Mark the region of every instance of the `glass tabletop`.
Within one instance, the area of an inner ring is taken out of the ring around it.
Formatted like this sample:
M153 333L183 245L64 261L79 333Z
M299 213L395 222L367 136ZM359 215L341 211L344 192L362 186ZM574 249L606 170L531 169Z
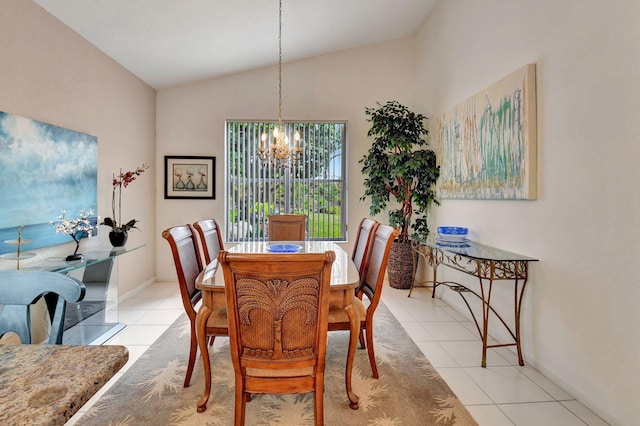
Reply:
M538 261L538 259L531 257L511 252L482 244L469 240L458 242L449 242L441 241L435 238L428 238L427 240L418 242L427 246L451 253L458 254L466 257L483 260L496 261Z
M21 270L31 270L48 271L64 273L102 262L109 259L137 250L145 245L141 245L130 247L112 247L101 249L101 248L83 253L83 259L72 261L67 261L62 257L49 257L36 263L31 264L27 267L21 268Z
M287 246L285 249L295 250L295 253L321 253L328 250L333 250L336 256L332 266L331 275L331 286L333 290L341 287L352 288L359 284L359 276L358 271L349 254L342 249L339 245L332 241L289 241L267 242L263 241L255 242L241 242L227 249L229 252L240 253L268 253L276 256L293 253L278 246ZM224 288L224 279L223 274L219 273L217 259L206 266L196 279L196 287L201 288L213 287ZM276 246L276 252L268 249L273 246Z

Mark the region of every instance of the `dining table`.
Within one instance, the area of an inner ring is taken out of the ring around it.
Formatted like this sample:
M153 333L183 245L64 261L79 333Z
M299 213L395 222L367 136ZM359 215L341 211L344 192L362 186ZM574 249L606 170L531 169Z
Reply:
M127 348L119 345L46 345L24 344L0 344L0 425L63 425L103 386L125 365L129 357Z
M331 241L281 241L275 242L259 241L243 242L227 249L231 253L272 253L275 261L279 253L294 251L300 253L320 253L330 250L334 251L336 256L331 271L331 278L329 300L330 306L342 307L347 313L350 323L350 335L345 372L345 385L350 407L354 409L359 409L359 399L352 389L352 374L355 351L357 345L360 327L360 320L359 315L353 304L356 289L360 281L359 273L349 254L337 244ZM205 381L205 388L202 396L197 405L197 411L202 412L206 410L206 405L209 399L211 390L211 369L206 331L207 320L213 310L226 306L224 279L222 268L218 268L218 262L216 258L205 267L196 280L196 287L202 291L202 303L197 313L196 320L196 333L204 369Z

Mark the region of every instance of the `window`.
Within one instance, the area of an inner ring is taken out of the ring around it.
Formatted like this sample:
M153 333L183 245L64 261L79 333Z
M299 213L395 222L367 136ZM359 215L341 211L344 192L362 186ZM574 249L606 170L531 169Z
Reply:
M226 121L226 134L227 159L226 168L226 240L232 242L265 240L267 231L266 221L269 214L305 214L308 218L308 239L346 241L346 203L345 154L346 122L283 122L283 129L292 141L295 130L299 131L301 136L300 146L303 151L301 160L285 169L263 164L256 154L261 143L260 138L263 132L271 133L277 122L240 121Z

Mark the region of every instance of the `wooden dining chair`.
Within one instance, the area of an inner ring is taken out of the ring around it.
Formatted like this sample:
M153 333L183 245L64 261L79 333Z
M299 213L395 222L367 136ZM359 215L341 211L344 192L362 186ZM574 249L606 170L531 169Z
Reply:
M354 298L353 304L361 319L359 340L362 348L365 348L365 333L366 335L366 346L373 375L377 380L379 376L375 359L373 340L373 317L380 300L391 245L399 233L396 228L386 225L379 225L375 231L368 264L357 293L358 298ZM350 330L349 318L342 307L330 306L329 313L329 331L342 330ZM362 300L364 294L369 300L369 304L366 308Z
M208 219L206 220L202 220L194 223L193 226L198 233L203 252L205 263L208 264L217 258L217 255L224 247L221 231L215 219Z
M0 305L4 305L0 314L0 337L9 332L13 332L18 335L21 343L26 344L32 343L31 334L31 306L43 297L47 302L51 326L47 344L62 344L66 306L67 302L78 302L84 298L86 289L83 283L66 275L56 272L13 270L2 270L0 274Z
M180 292L183 305L190 322L190 346L189 357L185 379L183 387L189 386L195 363L197 351L196 320L196 313L195 306L202 299L201 291L195 287L196 278L203 269L195 235L190 224L169 228L162 232L162 236L167 240L170 246L177 274ZM206 327L206 333L209 338L209 343L212 344L216 336L228 336L228 326L226 306L214 306Z
M368 218L363 218L360 223L356 237L356 239L352 254L352 259L358 270L361 280L364 278L364 274L369 261L369 256L372 244L375 236L375 232L380 224L376 221Z
M304 241L306 238L306 226L307 218L305 215L287 214L280 214L276 215L268 215L268 237L269 241Z
M234 422L236 426L244 425L246 404L252 394L293 394L313 392L315 425L324 425L323 409L324 375L327 338L327 324L329 289L332 263L335 259L335 252L288 254L250 254L221 251L218 258L224 274L225 288L229 318L231 354L235 375L235 399Z

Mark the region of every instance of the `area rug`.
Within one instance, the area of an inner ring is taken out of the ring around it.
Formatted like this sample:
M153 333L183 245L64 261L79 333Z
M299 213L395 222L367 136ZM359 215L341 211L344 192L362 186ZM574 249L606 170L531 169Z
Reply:
M477 424L457 398L386 307L382 303L378 306L374 322L374 337L380 379L373 379L366 350L357 348L353 373L353 388L360 399L360 409L350 409L343 381L349 332L330 332L325 375L325 425L342 425L397 426L430 425L473 425ZM188 355L189 320L183 314L87 412L76 424L121 426L136 425L178 425L227 426L233 424L234 388L233 369L229 354L228 338L218 338L210 353L212 364L212 391L205 413L196 413L196 403L203 390L203 370L199 359L196 364L190 388L182 388ZM257 395L247 404L246 425L313 425L313 394L296 395Z

